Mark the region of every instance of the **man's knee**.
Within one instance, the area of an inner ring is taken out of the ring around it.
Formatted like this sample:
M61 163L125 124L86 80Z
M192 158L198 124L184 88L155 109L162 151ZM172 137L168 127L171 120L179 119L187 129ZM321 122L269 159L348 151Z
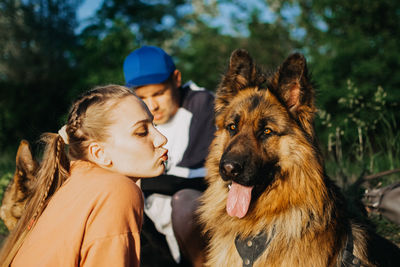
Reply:
M198 199L201 195L201 192L197 190L191 189L183 189L173 194L171 203L172 209L173 214L174 212L183 214L187 213L191 214L197 208L198 204Z
M184 189L179 191L172 196L171 207L172 205L172 215L171 213L172 223L173 227L176 234L185 236L185 235L190 233L193 229L197 223L195 222L196 218L195 212L198 206L198 199L201 195L201 192L196 190L190 189Z
M197 221L196 210L199 204L198 200L202 193L199 191L191 189L183 189L173 195L171 204L172 206L172 223L175 235L181 250L185 258L187 258L192 264L192 266L202 266L204 261L203 255L203 251L205 247L205 242L202 235L199 222Z

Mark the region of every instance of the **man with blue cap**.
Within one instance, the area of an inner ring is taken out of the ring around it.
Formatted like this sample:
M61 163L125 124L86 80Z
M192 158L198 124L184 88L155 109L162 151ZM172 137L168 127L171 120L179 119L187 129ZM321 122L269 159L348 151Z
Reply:
M166 147L169 151L165 174L155 179L149 179L143 180L141 186L145 196L145 213L151 220L158 231L164 235L172 256L176 262L180 262L181 252L187 260L191 262L192 266L202 266L204 244L195 217L194 211L197 206L197 199L205 188L204 178L205 174L204 162L208 152L208 148L213 138L215 130L213 106L215 97L209 92L191 82L182 85L181 72L177 69L171 57L161 48L153 46L144 46L135 50L126 57L123 67L126 85L134 90L139 97L145 102L153 116L155 125L169 139ZM146 220L142 231L146 233ZM142 259L147 262L146 257Z

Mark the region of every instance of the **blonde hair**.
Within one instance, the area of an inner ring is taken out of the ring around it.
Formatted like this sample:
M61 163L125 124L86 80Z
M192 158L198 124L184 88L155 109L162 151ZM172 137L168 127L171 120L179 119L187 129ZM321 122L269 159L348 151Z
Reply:
M0 262L2 262L2 266L9 266L12 260L25 239L26 235L42 213L47 204L50 199L66 180L69 174L70 160L88 160L87 149L89 145L92 141L104 141L108 136L107 128L112 124L110 112L121 99L131 95L136 96L131 90L125 87L116 85L108 85L101 87L97 87L83 94L75 101L70 110L66 127L66 131L69 145L67 154L64 141L60 134L50 133L46 133L42 135L41 139L45 144L45 148L42 161L38 172L35 181L30 198L28 199L24 213L11 233L5 242L0 253Z

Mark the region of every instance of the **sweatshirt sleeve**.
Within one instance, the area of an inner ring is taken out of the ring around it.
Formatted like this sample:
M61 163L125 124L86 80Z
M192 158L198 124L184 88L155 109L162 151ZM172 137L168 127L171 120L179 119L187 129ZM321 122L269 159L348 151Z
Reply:
M183 155L182 160L178 165L180 167L187 167L191 169L201 168L204 167L204 163L209 151L209 147L214 137L214 134L216 129L214 117L214 96L208 91L195 91L188 94L188 95L183 107L192 113L193 115L189 131L189 144ZM193 177L199 177L198 175Z
M86 228L81 250L80 266L94 266L113 266L117 267L128 266L139 266L140 258L140 231L142 223L143 213L143 196L141 190L133 181L121 179L116 177L108 183L105 183L99 198L94 204L92 211L86 223Z
M132 233L120 234L120 235L102 238L95 241L88 247L85 254L85 258L81 262L81 266L90 267L106 267L113 266L118 267L127 266L132 266L136 267L140 266L140 237L138 232L136 233Z

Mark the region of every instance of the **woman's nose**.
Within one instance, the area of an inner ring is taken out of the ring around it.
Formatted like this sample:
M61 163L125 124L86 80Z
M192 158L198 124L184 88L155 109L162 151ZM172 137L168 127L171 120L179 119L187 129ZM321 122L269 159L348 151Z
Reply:
M157 147L163 147L168 141L166 137L162 134L155 128L155 134L154 139L153 143L154 141L154 146Z

